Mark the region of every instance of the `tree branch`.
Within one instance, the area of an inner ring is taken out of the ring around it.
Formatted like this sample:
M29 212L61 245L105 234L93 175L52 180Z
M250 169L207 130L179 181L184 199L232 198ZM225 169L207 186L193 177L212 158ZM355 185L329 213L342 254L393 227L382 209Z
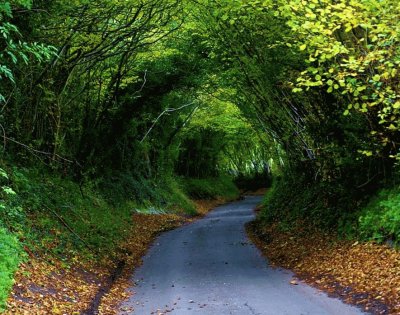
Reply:
M140 143L143 143L144 141L150 133L160 119L160 118L166 114L173 112L178 111L182 109L190 106L194 104L195 104L196 101L193 101L193 102L186 104L177 108L168 108L166 109L160 114L159 115L145 134L141 140Z

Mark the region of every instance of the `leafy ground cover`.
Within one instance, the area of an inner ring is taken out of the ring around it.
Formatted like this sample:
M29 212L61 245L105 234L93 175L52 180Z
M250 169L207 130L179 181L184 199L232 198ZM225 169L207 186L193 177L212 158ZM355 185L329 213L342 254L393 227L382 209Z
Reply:
M15 284L8 302L8 309L4 314L80 314L90 309L94 298L113 273L119 262L123 261L125 267L122 279L126 279L134 267L139 264L141 258L156 235L164 231L178 226L188 220L182 216L170 214L134 214L133 219L134 224L131 228L128 239L120 247L116 247L112 256L116 256L120 260L85 263L77 261L71 265L67 265L60 260L50 256L36 256L33 252L27 262L22 264L15 278ZM124 297L124 290L126 283L120 279L105 299L106 301L100 309L100 314L112 314L111 310L118 298Z
M7 227L0 230L1 247L0 255L8 258L1 260L0 289L3 307L7 305L6 314L74 314L89 313L96 309L102 314L115 314L117 305L125 296L125 288L130 285L129 278L134 268L140 264L141 258L155 237L160 233L191 221L197 215L203 215L218 204L238 197L230 185L217 191L206 200L191 201L182 189L186 181L178 182L168 178L163 185L154 185L155 192L146 193L146 189L142 188L141 204L129 199L110 199L97 188L86 185L82 187L73 182L44 173L15 169L7 181L13 198L5 201L6 209L17 209L21 220L20 225L15 223L16 219L11 215L2 216L1 223ZM223 180L216 179L198 180L198 190L209 186L211 182L228 183L227 178ZM6 303L7 296L12 285L12 291ZM157 195L157 199L152 199L151 194ZM148 186L149 191L151 183L141 183ZM129 185L123 189L133 189ZM124 186L118 183L120 190Z
M19 258L21 250L17 240L14 236L10 235L4 228L0 228L0 310L5 307L4 301L6 300L9 289L12 286L14 273L18 267L19 263Z
M374 314L400 314L400 252L387 246L374 243L363 243L339 239L337 234L331 233L324 233L316 229L306 228L307 224L298 224L297 228L283 229L279 224L263 225L256 221L247 226L247 231L251 238L269 260L271 264L293 270L298 278L334 296L341 298L346 302L355 304L360 306L365 310ZM295 285L297 280L290 282Z
M360 238L366 240L372 240L378 242L386 242L400 245L400 213L399 209L400 203L400 189L396 185L395 187L387 188L380 190L358 213L358 223L356 231Z
M183 184L182 186L187 195L196 200L206 199L212 200L219 196L224 196L228 199L235 199L239 194L239 190L232 181L232 178L228 176L220 176L216 178L197 179L199 178L190 178L182 179Z
M127 288L133 285L130 280L133 270L142 263L142 258L155 237L159 235L160 233L177 227L183 224L191 221L192 220L181 216L171 215L140 215L135 218L140 222L140 224L135 232L124 245L124 247L129 254L127 257L126 264L120 276L107 294L103 298L99 307L99 314L117 314L119 305L122 300L128 297Z
M228 197L219 196L214 199L195 200L198 216L189 218L175 215L135 215L134 222L140 222L132 235L123 246L128 254L126 264L123 269L120 276L115 282L108 293L106 293L99 306L99 314L117 314L120 302L128 297L127 288L132 285L131 280L132 271L142 263L142 258L150 245L156 236L165 231L181 226L205 215L212 209L219 205L232 200L232 196Z

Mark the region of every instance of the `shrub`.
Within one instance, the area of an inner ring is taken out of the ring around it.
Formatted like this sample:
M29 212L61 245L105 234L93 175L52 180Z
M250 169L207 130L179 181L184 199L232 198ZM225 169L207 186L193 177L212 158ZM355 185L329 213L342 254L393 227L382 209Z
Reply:
M0 227L0 311L4 310L6 305L6 301L11 288L13 284L13 276L18 267L20 261L21 255L21 248L16 237L12 235L4 228Z
M293 223L306 221L310 224L325 229L337 228L341 218L354 211L354 206L357 201L349 190L345 190L340 182L332 181L311 181L305 176L300 176L292 177L288 175L284 175L281 177L277 177L272 181L272 185L265 197L263 203L263 208L259 217L264 223L279 222L289 226Z
M380 242L387 241L392 241L399 244L400 240L400 188L395 187L388 189L383 189L373 198L370 201L360 212L358 229L359 234L362 239L373 240Z
M195 199L214 199L219 197L223 197L227 199L236 199L239 195L239 190L235 185L230 177L226 176L221 176L216 178L205 178L201 179L193 178L181 179L183 187L186 193L191 197Z
M183 212L192 215L196 214L196 209L194 204L185 193L182 183L173 177L166 177L156 185L156 191L161 199L159 203L162 207L177 212Z

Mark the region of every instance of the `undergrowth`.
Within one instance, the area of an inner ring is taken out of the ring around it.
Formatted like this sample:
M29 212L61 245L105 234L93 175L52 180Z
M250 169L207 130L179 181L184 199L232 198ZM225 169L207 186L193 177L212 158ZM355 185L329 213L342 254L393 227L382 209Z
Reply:
M177 179L172 176L165 176L158 180L135 177L120 173L94 180L88 180L81 185L71 179L63 177L46 169L15 167L3 164L0 173L1 177L0 224L0 310L5 307L5 302L13 283L13 276L23 256L22 246L31 254L43 256L52 256L64 262L66 268L75 262L108 262L115 259L120 253L119 245L126 238L133 224L132 213L137 212L176 213L196 215L196 208L190 198L211 198L221 197L232 199L238 196L238 191L229 177L222 177L215 179Z
M232 178L228 176L220 176L216 178L181 178L181 184L183 188L187 195L194 199L214 199L219 197L223 197L228 200L236 199L239 195L239 190L233 182Z
M8 296L10 290L13 284L13 277L14 273L17 269L21 259L22 255L21 247L16 237L12 235L9 231L4 228L0 227L0 312L4 310L6 306L5 302Z
M15 271L16 271L22 257L22 250L17 238L11 231L17 232L23 225L22 214L22 209L19 205L17 193L10 187L10 180L8 174L4 169L0 168L0 249L0 312L5 309L6 305L5 302L13 283L13 276Z
M266 225L277 222L279 228L284 231L290 230L301 224L306 224L327 231L335 231L340 237L365 241L385 242L397 246L400 242L400 188L396 186L390 186L365 195L356 190L347 188L341 181L321 182L311 182L303 178L288 178L275 178L271 187L264 198L262 210L258 218L259 223Z
M278 178L273 179L272 185L265 197L263 201L263 208L259 218L266 223L279 222L282 228L288 228L297 222L307 221L309 224L320 227L324 229L336 228L341 220L347 215L357 202L353 195L347 192L338 183L332 182L309 182L304 178Z
M255 191L262 188L267 188L271 187L272 182L271 173L267 170L263 171L265 172L260 172L253 174L240 174L236 177L234 181L236 186L240 189L242 189L248 191Z
M368 240L373 240L379 242L383 242L385 241L399 245L400 241L400 188L398 186L390 188L381 189L359 212L358 227L358 232L361 239Z

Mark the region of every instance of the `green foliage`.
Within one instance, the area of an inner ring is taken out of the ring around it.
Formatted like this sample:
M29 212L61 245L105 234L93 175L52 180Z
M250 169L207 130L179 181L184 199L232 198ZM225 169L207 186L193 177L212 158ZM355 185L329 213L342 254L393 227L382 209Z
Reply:
M213 199L221 197L233 200L239 196L239 191L233 182L231 177L227 176L221 176L217 178L204 178L200 179L192 178L181 178L182 185L186 193L191 197L195 199Z
M228 88L220 88L213 92L216 96L201 95L202 104L198 108L182 134L182 141L177 169L178 174L195 177L207 177L214 176L219 173L228 173L238 176L247 176L252 177L254 174L262 172L269 167L270 148L267 141L264 140L259 131L252 126L251 122L245 118L239 108L229 101L222 101L218 97L230 92Z
M6 1L0 4L0 43L4 48L0 54L0 82L6 79L16 84L12 67L14 67L23 60L26 67L32 59L39 61L46 61L56 54L56 50L54 47L35 42L31 43L26 42L21 39L22 36L17 26L8 21L13 19L12 5L17 5L30 10L32 3L28 0L24 0L20 1ZM3 89L0 89L0 104L6 101Z
M108 202L116 206L127 201L136 204L136 207L140 209L148 207L155 207L164 211L192 214L196 212L193 204L184 193L183 189L175 177L170 176L166 174L160 179L146 179L142 177L137 178L134 174L124 173L114 173L113 176L104 178L100 181L99 186L103 195Z
M295 177L289 174L285 174L280 177L275 177L272 182L272 186L268 191L263 201L263 208L260 215L260 219L266 224L273 222L279 222L289 227L299 223L306 222L322 229L338 229L341 221L348 218L348 214L354 211L360 199L357 190L346 189L342 183L334 181L313 181L305 174L297 173Z
M13 231L19 231L23 228L26 218L22 207L21 196L14 191L12 183L9 176L4 169L0 169L0 184L1 188L0 195L0 224L7 227Z
M183 139L180 150L176 170L179 175L183 175L189 177L214 177L218 175L218 164L221 152L224 145L224 133L219 132L210 128L201 128L197 130L193 130Z
M17 198L17 193L9 186L9 177L5 170L0 168L0 218L0 311L4 310L6 305L5 303L13 283L13 276L18 267L20 261L22 257L21 248L17 238L4 226L10 226L11 228L14 221L20 228L22 223L22 209L15 201Z
M183 182L178 178L166 176L155 186L155 190L159 198L158 205L164 209L171 210L177 213L183 213L187 214L192 215L196 214L195 206L190 199L190 195L187 194L184 180Z
M136 200L144 204L149 203L157 198L157 193L154 189L154 181L140 177L139 178L131 173L124 173L114 172L111 176L106 176L101 180L99 184L104 195L111 203L120 203L127 199L132 201Z
M286 2L277 7L276 14L287 19L287 24L296 35L289 43L305 53L307 68L297 76L294 90L299 92L303 89L318 88L326 89L327 93L333 93L342 100L344 116L354 111L368 114L373 117L375 125L372 133L375 137L375 141L385 147L393 136L392 132L398 130L397 125L400 102L398 94L398 80L397 69L400 62L400 53L398 46L400 38L398 33L397 20L400 8L397 1L369 1L305 1L301 3L297 1ZM362 151L368 155L377 154L379 148L372 151Z
M0 312L4 310L6 306L6 302L9 293L14 282L13 280L13 276L18 267L22 256L21 253L21 248L18 242L16 237L9 233L5 228L0 226Z
M17 232L19 236L27 240L28 246L38 247L45 252L49 251L64 258L73 257L79 252L84 252L87 258L102 255L112 248L123 236L129 225L131 209L127 203L112 206L96 191L95 187L87 186L81 187L72 181L42 170L15 168L12 179L14 188L18 193L25 217L24 224L20 225L14 217L8 216L8 224Z
M383 189L366 204L360 211L358 215L359 219L358 226L356 232L363 240L373 240L379 242L390 241L399 244L400 240L400 190L398 186L390 189Z
M61 255L92 257L106 252L123 238L130 224L130 214L134 209L194 213L194 206L187 196L194 198L236 197L238 193L227 173L236 177L241 186L249 186L256 175L263 183L272 171L275 176L261 215L264 222L279 221L286 229L296 221L307 221L324 228L337 228L344 233L355 235L360 232L363 238L397 238L396 194L387 194L365 208L359 222L357 209L393 174L394 157L398 156L400 104L398 87L399 43L398 24L399 6L395 0L340 0L238 1L222 0L175 1L165 0L35 1L35 10L31 10L32 0L10 0L0 3L0 80L0 126L3 143L0 156L20 167L0 171L1 182L0 201L1 223L9 231L50 252ZM46 165L39 168L38 161Z
M259 218L265 225L276 221L283 229L291 229L297 224L311 224L320 229L327 230L337 230L342 237L353 239L370 240L378 242L388 242L394 244L399 244L400 238L400 191L398 186L390 186L379 190L373 189L362 189L358 187L348 187L342 179L330 182L311 181L304 177L291 177L286 174L282 177L274 178L272 186L267 193L263 201L263 208Z

